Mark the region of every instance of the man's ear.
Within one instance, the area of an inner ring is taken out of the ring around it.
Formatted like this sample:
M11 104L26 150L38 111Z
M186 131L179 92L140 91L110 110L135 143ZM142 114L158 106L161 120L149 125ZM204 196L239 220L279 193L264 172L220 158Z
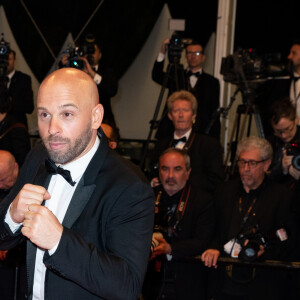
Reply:
M173 120L172 116L169 112L168 114L168 117L172 122Z
M103 119L104 111L102 104L98 104L93 108L92 113L92 128L94 129L98 129L101 125Z

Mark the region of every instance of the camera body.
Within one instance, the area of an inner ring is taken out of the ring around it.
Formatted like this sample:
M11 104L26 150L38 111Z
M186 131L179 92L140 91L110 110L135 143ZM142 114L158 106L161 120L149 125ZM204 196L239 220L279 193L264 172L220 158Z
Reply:
M10 48L10 44L4 40L4 35L2 32L1 36L0 45L0 77L2 77L6 76L7 69L8 63L9 54L11 49Z
M173 34L170 39L170 42L168 46L168 58L170 63L178 63L180 60L182 51L187 45L191 43L191 39L184 39L179 36L180 35L174 34Z
M280 76L289 75L289 71L287 65L282 62L281 55L280 53L276 53L258 54L255 49L250 48L248 49L238 49L235 53L224 58L222 58L221 67L220 73L225 76L223 78L225 82L237 83L242 75L244 75L245 79L250 80L265 79L269 77L276 77Z
M294 156L292 160L292 165L295 169L300 170L300 144L297 140L297 142L286 143L288 144L285 146L286 151L286 155L290 156Z
M266 240L263 234L258 230L258 226L256 224L255 226L248 228L245 229L240 232L237 237L237 240L241 246L241 250L238 257L242 260L245 261L253 261L257 258L257 254L260 248L260 246L266 246ZM248 241L247 243L245 242Z
M95 47L96 41L94 36L92 35L87 35L83 44L79 46L74 47L70 47L63 52L70 54L67 62L65 66L68 67L76 68L82 70L84 69L85 65L84 61L79 57L81 57L85 56L87 59L90 65L93 66L94 64L94 59L93 55L95 51Z

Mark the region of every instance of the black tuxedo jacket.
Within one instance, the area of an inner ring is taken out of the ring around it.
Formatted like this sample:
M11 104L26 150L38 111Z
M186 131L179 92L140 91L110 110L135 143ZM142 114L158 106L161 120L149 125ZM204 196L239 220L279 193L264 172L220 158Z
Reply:
M111 106L111 98L115 96L117 92L118 87L118 83L117 78L112 69L111 68L107 68L99 64L99 68L96 72L102 77L100 84L97 84L98 91L99 95L99 99L104 108L104 121L113 122L111 123L115 124L115 121L113 112Z
M196 121L194 125L194 128L197 133L206 133L207 127L211 127L208 134L219 139L220 137L220 122L218 116L213 123L214 115L219 107L219 99L220 87L218 79L204 72L200 75L194 88L190 87L189 79L185 71L181 75L185 83L180 89L184 89L190 91L196 98L198 103L198 107ZM165 106L162 119L161 118L156 137L161 138L165 137L171 134L174 130L173 124L169 119L167 115L167 107ZM159 84L163 86L165 73L163 70L164 65L164 61L160 62L155 61L152 73L152 79ZM169 88L169 95L178 90L176 86L175 76L170 75L167 81L166 88Z
M21 122L27 126L27 119L26 114L30 114L33 112L34 108L33 94L31 82L31 78L30 76L19 71L15 71L15 73L11 79L11 82L9 88L9 93L12 98L12 108L10 113L20 122Z
M211 193L215 191L215 190L224 179L224 169L222 159L222 149L219 142L215 139L211 137L200 134L194 133L193 130L185 146L191 160L191 171L190 178L191 182L201 186L202 188ZM153 164L157 164L160 156L162 152L171 146L172 138L163 138L165 139L158 140L155 147L153 155Z
M154 219L154 198L152 188L133 172L128 163L124 163L122 158L108 147L104 134L98 149L87 168L76 189L63 221L63 233L56 252L50 256L46 250L43 260L47 268L45 280L45 299L137 299L140 291L148 260ZM19 179L11 193L2 202L0 208L0 249L10 249L24 239L20 231L13 235L4 222L4 217L11 202L25 183L30 183L48 186L51 176L47 174L43 163L48 154L42 146L37 146L29 155L20 173ZM27 240L27 268L29 292L28 298L32 299L32 293L36 246Z

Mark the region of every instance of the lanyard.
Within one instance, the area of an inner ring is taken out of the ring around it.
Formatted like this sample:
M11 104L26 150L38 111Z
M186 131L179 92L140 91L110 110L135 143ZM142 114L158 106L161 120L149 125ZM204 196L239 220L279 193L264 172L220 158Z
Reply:
M245 215L242 220L241 227L243 227L247 221L252 210L254 205L256 202L256 198L254 198L247 211ZM240 196L239 201L239 211L241 214L242 210L242 199Z

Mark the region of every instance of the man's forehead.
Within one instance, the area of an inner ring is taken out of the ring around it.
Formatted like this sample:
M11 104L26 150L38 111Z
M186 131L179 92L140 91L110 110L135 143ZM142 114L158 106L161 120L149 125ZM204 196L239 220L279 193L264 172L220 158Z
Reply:
M185 162L183 156L177 153L170 153L162 156L160 160L160 166L171 167L181 167L185 166Z
M251 148L253 149L245 150L241 151L239 158L249 158L249 159L253 157L253 159L257 159L261 157L261 155L260 150L256 148Z

